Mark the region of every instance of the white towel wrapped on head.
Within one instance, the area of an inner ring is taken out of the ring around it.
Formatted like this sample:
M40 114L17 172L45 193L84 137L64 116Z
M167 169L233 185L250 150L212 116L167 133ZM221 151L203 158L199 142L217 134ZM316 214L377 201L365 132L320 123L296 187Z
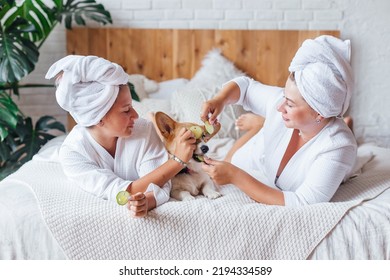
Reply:
M324 35L313 39L306 40L298 50L289 67L289 72L295 72L295 80L298 88L302 96L311 107L322 116L326 118L333 117L342 117L348 109L353 89L353 82L352 69L350 64L351 48L349 39L344 41L332 36Z
M127 84L128 80L128 74L126 74L122 67L117 64L96 56L86 56L70 55L61 59L52 65L45 76L48 80L62 73L56 92L56 98L58 103L64 110L68 111L78 124L88 127L96 124L100 121L113 105L117 97L119 90L119 85Z

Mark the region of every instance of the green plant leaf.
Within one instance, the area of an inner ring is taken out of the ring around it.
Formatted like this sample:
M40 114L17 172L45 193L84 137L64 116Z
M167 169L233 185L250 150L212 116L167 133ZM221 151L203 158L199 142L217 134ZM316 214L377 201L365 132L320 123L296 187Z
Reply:
M0 90L0 124L4 124L10 126L14 128L16 127L17 119L17 117L19 113L19 109L10 96L4 91Z
M38 152L40 148L50 140L57 136L49 133L51 130L57 130L61 132L65 132L65 128L64 125L57 121L53 117L49 116L42 116L37 122L34 130L32 123L31 117L23 118L19 118L18 124L16 128L11 132L9 136L14 138L17 147L13 149L8 159L8 165L13 164L21 165L28 161Z
M28 74L33 71L40 55L38 50L58 22L65 18L65 27L71 29L73 19L80 25L86 25L85 19L89 19L103 24L112 23L111 15L101 4L97 4L95 0L53 0L54 7L50 8L41 0L25 0L17 9L15 1L6 1L0 10L1 19L0 24L0 83L14 83L19 81Z
M14 128L16 127L18 116L20 112L17 106L13 101L11 97L4 91L0 90L0 141L3 141L8 135L8 133L9 127Z
M57 18L59 22L62 22L62 18L65 17L65 26L67 29L71 29L72 22L74 19L76 23L80 25L85 25L86 23L85 19L89 19L100 23L106 25L104 24L112 23L112 19L110 13L106 10L105 10L103 5L99 4L92 0L69 0L63 5L63 9L57 14Z
M57 130L65 133L65 126L61 123L55 120L55 118L51 116L43 116L37 121L36 126L36 131L37 129L38 133L45 132L52 130Z
M7 165L6 163L6 165L0 168L0 181L2 180L6 177L14 172L19 168L20 168L20 165Z
M0 136L1 144L2 142L8 135L8 131L5 126L0 125Z
M29 40L22 35L34 31L34 26L30 24L24 19L17 17L13 23L3 29L0 29L0 83L6 84L7 83L14 83L19 81L33 70L38 60L39 56L38 48Z
M3 19L4 25L8 26L18 17L22 18L26 20L35 27L35 31L24 35L25 38L27 38L33 42L38 42L47 37L53 29L57 22L55 14L55 10L49 7L40 0L24 0L23 4L14 9L5 15L5 19Z

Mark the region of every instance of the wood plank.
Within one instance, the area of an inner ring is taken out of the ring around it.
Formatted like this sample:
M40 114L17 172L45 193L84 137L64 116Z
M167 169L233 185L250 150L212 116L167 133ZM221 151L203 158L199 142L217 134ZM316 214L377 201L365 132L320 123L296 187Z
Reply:
M108 46L109 42L107 37L108 31L108 29L90 29L88 33L88 48L89 54L95 55L101 57L107 57L108 51Z
M75 28L71 30L67 30L66 35L66 44L67 54L71 54L88 55L89 53L89 38L88 34L90 29L86 28Z
M305 39L314 38L323 34L328 34L336 36L340 35L340 31L305 31L283 30L192 30L111 28L75 28L67 33L67 53L92 54L104 57L123 66L128 73L139 73L157 81L161 81L181 77L190 79L201 66L201 62L206 53L214 47L220 48L223 54L239 68L252 77L268 84L283 86L288 74L288 66L296 51Z
M67 54L96 55L106 58L123 66L126 72L130 74L142 74L153 80L162 81L177 78L184 78L191 79L201 66L204 57L212 48L220 48L224 56L230 60L240 69L255 79L270 85L284 86L289 73L288 67L296 51L301 45L305 39L312 38L326 34L340 37L340 31L292 30L197 30L175 29L141 29L119 28L75 28L67 32Z

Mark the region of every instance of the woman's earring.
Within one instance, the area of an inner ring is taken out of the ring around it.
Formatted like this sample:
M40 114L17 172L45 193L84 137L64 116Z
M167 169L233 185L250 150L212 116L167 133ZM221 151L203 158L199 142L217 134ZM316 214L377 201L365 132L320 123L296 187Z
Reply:
M321 121L321 116L318 112L316 120L316 122L318 125Z

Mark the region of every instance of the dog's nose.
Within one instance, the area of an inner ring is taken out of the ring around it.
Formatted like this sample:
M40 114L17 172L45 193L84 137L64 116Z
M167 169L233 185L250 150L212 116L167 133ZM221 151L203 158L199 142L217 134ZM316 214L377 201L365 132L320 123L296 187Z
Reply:
M206 154L209 150L208 146L204 145L203 144L200 148L203 154Z

